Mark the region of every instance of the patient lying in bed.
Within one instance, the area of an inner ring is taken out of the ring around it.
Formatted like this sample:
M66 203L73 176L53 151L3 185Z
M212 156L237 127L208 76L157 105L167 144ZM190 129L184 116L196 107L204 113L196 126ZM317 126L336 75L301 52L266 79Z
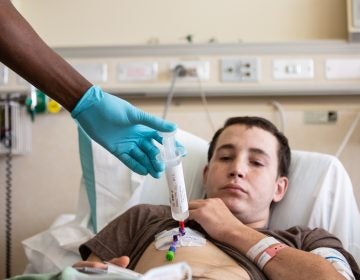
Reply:
M194 279L345 279L360 279L359 268L350 254L343 249L341 243L338 239L322 229L311 229L296 227L283 231L266 230L270 213L270 205L281 200L285 194L288 184L287 175L290 162L290 150L286 138L269 122L260 118L241 117L229 119L226 123L214 136L209 147L208 162L203 171L203 183L208 199L191 201L189 205L190 215L187 226L204 234L207 240L206 245L198 247L177 247L174 261L185 261L191 266ZM105 267L102 261L106 260L142 273L153 267L166 264L165 255L166 251L156 249L153 243L155 234L177 227L177 223L171 219L171 215L169 206L140 205L132 208L106 226L100 233L80 247L80 253L86 261L77 263L73 266L86 266Z

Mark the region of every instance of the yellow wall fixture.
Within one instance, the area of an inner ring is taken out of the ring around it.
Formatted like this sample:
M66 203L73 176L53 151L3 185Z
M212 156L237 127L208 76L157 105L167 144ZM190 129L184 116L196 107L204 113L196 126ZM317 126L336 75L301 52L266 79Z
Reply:
M60 112L60 111L62 107L58 102L54 100L49 98L47 104L47 111L50 113L56 114L56 113Z

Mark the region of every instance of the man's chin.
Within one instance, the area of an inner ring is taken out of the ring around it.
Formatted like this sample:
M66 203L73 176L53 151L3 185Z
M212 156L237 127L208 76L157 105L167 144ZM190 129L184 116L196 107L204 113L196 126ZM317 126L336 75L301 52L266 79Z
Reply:
M237 212L242 208L244 207L240 207L243 205L242 201L238 198L231 197L228 196L224 196L220 197L232 213L233 211Z

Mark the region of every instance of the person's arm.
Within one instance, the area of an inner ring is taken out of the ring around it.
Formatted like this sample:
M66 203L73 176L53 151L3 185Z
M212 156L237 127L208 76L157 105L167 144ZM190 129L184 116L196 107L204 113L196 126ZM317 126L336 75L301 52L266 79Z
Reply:
M69 111L72 111L75 106L82 96L92 85L92 84L81 75L68 63L51 49L37 34L29 24L15 8L9 0L0 0L0 60L10 68L28 81L33 85L44 92L52 98L57 101Z
M164 164L157 159L160 150L154 145L153 140L161 143L162 139L156 131L171 132L176 129L176 125L156 117L139 109L122 99L109 94L94 86L88 81L69 64L49 47L45 43L36 33L26 20L18 12L9 0L0 0L0 61L6 65L39 89L58 102L73 114L71 115L91 138L113 154L132 170L142 175L150 174L157 179L164 168Z
M189 203L190 214L190 218L198 222L210 236L235 248L245 255L252 247L267 236L241 223L229 210L221 199L206 199L193 201ZM264 267L263 271L269 279L284 280L293 279L291 280L324 279L330 280L333 279L345 279L328 261L314 254L289 247L286 247L278 252ZM259 256L254 259L257 261Z

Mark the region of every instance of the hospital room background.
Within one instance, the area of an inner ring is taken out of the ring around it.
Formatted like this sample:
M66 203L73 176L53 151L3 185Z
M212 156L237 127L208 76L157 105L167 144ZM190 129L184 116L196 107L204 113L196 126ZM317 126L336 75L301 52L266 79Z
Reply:
M346 168L352 181L356 200L360 203L360 62L360 1L328 0L273 0L174 1L164 0L143 1L135 0L13 0L14 4L44 40L94 83L151 113L162 117L167 110L166 118L176 123L182 129L208 140L227 117L241 115L258 115L269 119L285 132L293 149L320 152L337 156ZM31 108L24 109L18 123L23 150L9 156L3 142L0 157L0 279L5 278L5 235L6 219L11 219L11 263L13 275L22 274L27 263L21 241L47 229L59 214L76 212L81 173L76 124L67 112L48 100L43 112L34 112L31 119ZM0 96L3 107L8 93L20 93L31 97L31 86L0 64ZM183 77L174 70L179 64L188 70ZM6 198L7 187L11 192L11 204ZM166 100L169 106L165 109Z

